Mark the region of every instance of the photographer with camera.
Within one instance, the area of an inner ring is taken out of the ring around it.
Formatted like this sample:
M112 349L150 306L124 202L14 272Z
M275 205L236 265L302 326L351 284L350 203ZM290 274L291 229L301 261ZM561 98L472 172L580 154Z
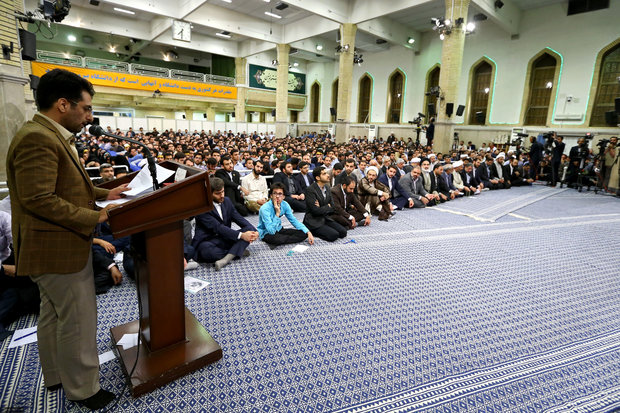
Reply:
M530 165L530 177L536 181L537 177L540 162L543 157L543 146L537 142L536 137L530 135L530 142L531 144L529 153Z
M560 173L560 167L563 153L565 149L565 145L563 142L563 136L558 136L554 131L553 136L554 140L552 150L552 157L551 161L552 165L552 175L551 186L554 187L557 185L558 180L561 180Z
M434 137L435 126L434 121L435 123L435 117L431 117L429 121L429 125L426 127L426 131L427 145L432 147L432 145Z

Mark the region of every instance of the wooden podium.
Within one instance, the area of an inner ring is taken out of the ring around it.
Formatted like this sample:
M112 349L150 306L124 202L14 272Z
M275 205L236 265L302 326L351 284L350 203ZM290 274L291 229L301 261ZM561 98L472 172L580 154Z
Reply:
M184 305L183 230L183 219L203 213L213 208L208 173L170 161L159 165L172 170L180 168L187 170L187 178L109 210L109 224L115 238L132 235L131 241L139 292L139 304L142 316L140 320L111 328L112 339L122 361L121 365L127 377L132 395L136 397L153 390L190 372L222 358L222 351L219 345ZM133 375L129 377L138 353L138 346L125 350L117 342L127 333L139 333L141 340L138 359ZM131 180L133 174L100 186L110 188ZM174 175L168 180L173 182Z

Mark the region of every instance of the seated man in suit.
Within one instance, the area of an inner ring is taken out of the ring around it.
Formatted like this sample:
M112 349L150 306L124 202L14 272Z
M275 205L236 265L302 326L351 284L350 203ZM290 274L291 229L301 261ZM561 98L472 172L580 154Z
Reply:
M293 177L297 181L298 188L300 188L302 192L309 186L313 183L313 178L310 172L310 164L306 161L301 161L298 166L300 171L301 172ZM309 155L305 155L305 157L309 158Z
M465 185L471 187L475 188L474 195L478 194L484 189L484 185L477 179L476 172L475 163L480 161L477 160L473 163L469 162L466 164L464 164L463 171L461 171L461 176Z
M337 162L333 165L332 169L327 171L329 178L328 186L332 187L337 186L338 184L339 176L343 171L343 167L342 163L338 162Z
M285 188L285 200L292 208L296 212L306 212L306 205L304 201L305 197L304 193L300 188L297 181L294 179L293 172L293 167L290 161L283 161L280 165L281 171L274 175L272 183L281 182Z
M450 193L454 195L453 199L464 195L464 193L461 193L459 189L454 185L453 178L453 165L447 162L444 166L444 171L442 175L450 191Z
M357 186L355 180L350 176L346 176L340 179L341 184L331 188L332 196L334 203L334 214L330 216L337 222L346 228L350 229L354 229L358 224L364 226L369 225L371 221L370 214L364 207L356 195L355 192Z
M385 174L381 175L377 180L389 188L390 192L390 201L399 211L406 207L412 208L414 204L413 199L408 196L407 192L403 189L399 183L398 171L396 166L392 164L387 169Z
M225 185L225 196L229 198L236 210L243 216L246 216L250 213L244 203L243 194L247 195L249 191L241 186L240 176L239 172L233 169L234 165L230 156L226 155L221 158L222 168L215 172L215 176L223 180Z
M321 239L332 242L339 238L344 238L347 233L346 228L339 224L330 217L334 212L332 196L328 184L330 179L325 167L318 167L313 170L313 176L316 181L305 190L306 213L303 222L310 231Z
M406 174L400 178L399 183L408 196L408 198L413 200L413 208L423 208L428 205L430 201L438 198L438 196L426 191L423 185L423 179L421 176L421 170L420 166L414 166L410 173Z
M390 192L389 188L377 180L378 168L374 166L367 167L366 177L361 180L358 186L358 192L361 203L373 214L379 214L379 220L388 220L392 213L392 205L389 200L390 196Z
M439 197L439 201L443 203L451 199L454 199L454 195L451 195L451 192L445 181L443 177L443 165L437 163L434 167L432 173L430 174L431 180L431 192L438 193Z
M518 186L531 185L533 181L528 175L524 173L523 169L518 165L519 161L516 157L510 160L510 164L506 168L506 175L510 177L510 181L512 186Z
M463 180L463 174L462 176L463 166L463 162L460 160L453 163L452 181L455 188L466 196L472 195L476 193L476 188L470 185L466 185Z
M494 176L491 168L494 162L493 158L489 155L486 155L485 162L480 164L476 170L478 178L485 188L490 188L488 189L494 190L499 188L499 180Z
M280 245L301 242L307 238L310 245L314 245L314 238L312 234L305 225L301 223L294 217L292 209L284 199L285 189L283 183L277 182L271 185L270 192L270 200L260 207L259 214L258 231L261 239L270 245L270 248ZM286 216L288 220L295 228L283 228L281 217Z
M358 181L358 177L353 173L356 167L355 160L352 158L346 158L344 165L344 170L340 173L335 181L334 188L342 184L342 179L346 176L351 177L357 186Z
M210 211L196 216L196 227L192 245L195 250L195 260L199 262L215 263L216 272L227 265L235 258L250 255L246 248L258 238L258 232L234 207L230 199L225 196L225 184L223 180L218 178L210 178L214 209ZM236 231L231 228L232 221L242 229Z

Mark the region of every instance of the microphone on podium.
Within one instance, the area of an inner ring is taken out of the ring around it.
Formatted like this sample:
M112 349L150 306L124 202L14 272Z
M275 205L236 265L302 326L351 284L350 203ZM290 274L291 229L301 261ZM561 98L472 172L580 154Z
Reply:
M98 137L103 135L119 140L124 140L141 146L144 150L147 156L148 167L153 181L153 190L156 191L159 186L157 182L156 169L156 163L149 148L143 143L139 141L134 139L113 134L106 132L101 126L97 125L91 125L88 130L91 135Z

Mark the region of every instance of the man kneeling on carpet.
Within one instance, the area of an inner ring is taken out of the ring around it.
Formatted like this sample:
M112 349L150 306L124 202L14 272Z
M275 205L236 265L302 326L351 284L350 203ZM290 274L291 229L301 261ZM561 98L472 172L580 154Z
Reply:
M271 185L270 192L270 200L261 206L259 210L259 215L258 230L260 238L272 248L281 245L301 242L307 238L310 245L314 245L314 238L312 234L305 225L296 219L290 206L284 199L285 195L285 186L281 182L277 182ZM282 228L282 216L285 216L295 228Z
M192 244L195 250L195 260L199 262L215 263L216 272L228 264L234 259L250 255L246 248L258 238L258 232L235 208L229 198L225 196L224 181L215 177L210 180L214 208L210 211L196 216L196 229ZM232 221L242 229L236 231L231 228Z

